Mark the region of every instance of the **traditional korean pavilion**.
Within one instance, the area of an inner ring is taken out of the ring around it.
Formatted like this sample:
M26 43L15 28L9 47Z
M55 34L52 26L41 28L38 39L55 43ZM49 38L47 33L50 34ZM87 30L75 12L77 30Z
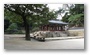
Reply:
M69 24L68 23L60 21L61 20L49 20L49 22L48 20L49 24L41 25L40 28L41 31L65 31L65 26Z

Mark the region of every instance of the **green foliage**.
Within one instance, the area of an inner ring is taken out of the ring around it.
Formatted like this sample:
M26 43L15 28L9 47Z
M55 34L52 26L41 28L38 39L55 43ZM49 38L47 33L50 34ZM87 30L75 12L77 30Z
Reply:
M18 27L16 23L12 23L7 29L6 32L13 33L18 31Z
M69 22L71 26L84 26L84 4L74 4L76 5L72 8L70 8L69 13L71 15L65 14L62 20L63 21Z
M7 30L11 30L18 29L18 27L16 23L12 23Z
M71 15L68 20L71 22L76 21L77 21L84 15L82 14L78 14L74 15Z
M24 15L26 17L28 24L32 24L32 26L36 26L35 25L39 26L41 24L45 24L49 22L46 20L55 19L57 17L54 11L51 11L50 13L49 9L46 4L5 4L4 8L5 6L4 12L5 10L4 15L4 17L7 17L10 21L11 22L21 23L24 22L22 18ZM36 25L36 23L37 23L37 24Z
M11 23L22 23L23 22L21 18L22 17L10 11L5 10L4 13L4 19L8 19Z
M70 14L74 15L77 14L84 14L84 4L75 4L75 7L71 9L70 10Z
M19 31L12 33L15 34L25 34L25 33L21 31L23 30L17 30Z
M81 26L83 26L82 19L84 23L84 19L83 16L85 15L81 14L77 14L75 15L71 15L68 20L69 20L70 23L74 25Z
M13 23L10 25L9 26L5 31L5 33L10 34L24 34L21 29L20 31L19 28L16 23Z
M63 21L68 23L69 22L68 18L69 20L70 15L67 14L69 13L65 13L64 17L62 17L62 21Z

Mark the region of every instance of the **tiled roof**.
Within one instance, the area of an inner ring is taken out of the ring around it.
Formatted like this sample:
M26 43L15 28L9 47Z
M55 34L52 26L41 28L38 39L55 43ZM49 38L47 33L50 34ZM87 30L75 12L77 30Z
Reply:
M68 24L68 23L58 20L49 20L49 23L53 23L60 24Z

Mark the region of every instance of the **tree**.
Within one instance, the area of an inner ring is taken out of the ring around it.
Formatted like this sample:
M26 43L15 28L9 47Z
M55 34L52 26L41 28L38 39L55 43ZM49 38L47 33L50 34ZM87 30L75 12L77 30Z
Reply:
M66 18L69 13L69 10L74 7L74 4L63 4L62 8L59 8L59 10L55 12L63 18L63 14L66 14L64 15ZM64 18L64 20L65 20L65 19Z
M70 23L75 26L84 26L84 4L75 4L75 7L71 9L70 8L70 13L71 15L68 20L69 20Z
M69 23L67 22L69 22L68 17L69 19L70 15L69 16L67 11L63 17L62 16L62 21Z
M75 26L84 26L84 4L75 4L69 5L71 4L66 4L67 6L65 7L68 7L69 11L69 12L64 15L62 21L65 21L70 23L70 25ZM68 16L68 14L69 14L69 15Z
M56 13L62 17L63 17L62 14L66 11L62 8L59 8L58 12L57 10Z
M43 23L42 20L46 20L51 19L50 16L52 15L48 16L50 13L49 14L49 9L46 4L5 4L4 6L5 10L4 8L5 12L10 12L8 13L4 13L7 14L13 15L12 18L16 19L20 20L19 23L22 19L23 24L24 23L26 34L25 33L26 36L26 40L30 40L30 28L28 28L35 24L38 24ZM54 13L53 16L54 18ZM13 16L14 16L14 17L13 18ZM14 18L15 17L17 18ZM19 19L19 18L20 18L21 19Z

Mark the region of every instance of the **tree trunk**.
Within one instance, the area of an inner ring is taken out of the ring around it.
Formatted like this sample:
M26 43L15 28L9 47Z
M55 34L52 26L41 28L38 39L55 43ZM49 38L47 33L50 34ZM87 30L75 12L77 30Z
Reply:
M26 29L25 27L26 31L25 29L26 33L26 40L30 40L30 31L29 26L30 25L26 24Z
M24 22L25 30L25 39L27 40L31 40L30 37L30 33L29 24L28 24L25 16L22 16Z

